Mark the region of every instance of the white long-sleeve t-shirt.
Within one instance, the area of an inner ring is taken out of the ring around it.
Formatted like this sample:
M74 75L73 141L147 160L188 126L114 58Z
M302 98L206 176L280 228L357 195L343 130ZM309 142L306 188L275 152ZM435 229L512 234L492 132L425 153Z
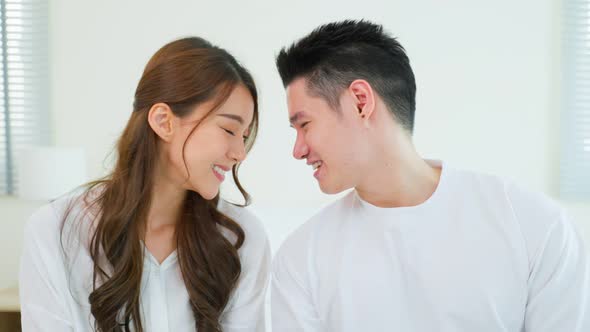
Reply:
M587 248L562 209L543 195L527 192L512 184L496 177L457 170L439 162L432 162L442 167L440 182L432 196L422 204L412 207L380 208L363 201L355 190L321 211L292 234L281 247L273 262L271 302L273 331L371 332L386 331L415 332L590 332L590 273Z
M64 228L65 241L60 241L60 236L63 213L70 202L70 198L62 198L39 209L30 219L25 227L24 244L19 277L22 328L24 332L41 331L94 331L94 321L88 300L92 287L93 264L87 248L88 239L77 240L75 236L88 234L87 217L81 220L82 229L72 227L73 221ZM238 283L222 316L222 331L235 332L264 331L264 300L270 273L270 250L266 233L257 218L247 210L220 200L218 209L238 223L245 232L245 241L239 252L242 269ZM175 251L160 264L145 248L140 297L142 325L145 331L167 332L195 331L195 321L189 302L189 297L183 281ZM75 217L80 210L73 208L71 215Z

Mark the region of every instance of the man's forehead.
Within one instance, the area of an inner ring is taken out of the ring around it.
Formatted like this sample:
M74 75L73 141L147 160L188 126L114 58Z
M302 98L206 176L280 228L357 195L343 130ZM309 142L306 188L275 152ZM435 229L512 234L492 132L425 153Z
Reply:
M307 82L305 78L301 77L292 81L286 88L286 93L288 97L291 96L303 97L308 95L307 90Z

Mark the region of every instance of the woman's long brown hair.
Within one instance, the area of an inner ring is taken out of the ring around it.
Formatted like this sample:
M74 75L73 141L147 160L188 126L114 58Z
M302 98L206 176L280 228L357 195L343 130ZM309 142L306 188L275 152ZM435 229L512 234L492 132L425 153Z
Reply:
M141 243L150 202L158 197L152 197L152 179L158 155L157 137L147 122L148 112L152 105L162 102L170 106L175 115L182 117L188 115L198 104L213 100L217 108L225 101L236 86L243 85L250 91L254 102L254 114L246 147L248 152L254 141L258 127L257 91L251 75L227 52L200 38L192 37L174 41L161 48L148 62L136 91L132 114L117 144L117 161L111 173L102 179L89 183L76 201L85 205L83 217L94 216L87 248L93 261L93 290L88 298L97 331L129 331L132 325L135 331L144 331L140 314L140 291L143 266L144 249ZM218 196L209 202L193 191L187 191L175 234L176 238L178 261L198 331L221 331L220 318L240 275L241 269L238 251L244 241L244 231L237 223L217 210ZM235 182L248 205L249 196L242 187L237 176L239 163L231 169ZM235 241L231 241L221 233L223 228L235 234ZM65 213L64 225L72 209L72 203ZM64 231L62 225L62 248Z

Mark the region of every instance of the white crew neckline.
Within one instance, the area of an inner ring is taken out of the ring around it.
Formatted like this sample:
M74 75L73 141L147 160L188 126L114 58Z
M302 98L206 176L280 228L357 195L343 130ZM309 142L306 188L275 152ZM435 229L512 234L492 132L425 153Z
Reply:
M390 214L414 212L424 209L435 203L444 191L447 185L450 170L448 164L440 160L424 159L431 166L440 168L441 172L438 184L431 196L421 203L413 206L395 207L380 207L372 204L362 199L356 190L353 190L354 194L354 198L360 208L371 213L384 214Z

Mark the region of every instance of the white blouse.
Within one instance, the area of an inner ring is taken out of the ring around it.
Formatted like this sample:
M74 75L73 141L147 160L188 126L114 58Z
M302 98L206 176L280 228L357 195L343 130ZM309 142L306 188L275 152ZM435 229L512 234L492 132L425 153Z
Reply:
M79 241L88 229L64 228L64 241L60 241L62 216L70 199L61 198L41 208L32 215L25 228L24 245L21 261L19 281L22 328L24 332L33 331L93 331L94 319L90 311L88 297L92 289L92 278L93 264L88 251L88 240ZM264 331L264 301L269 278L270 256L269 242L265 232L257 218L247 210L220 200L219 210L237 222L245 231L245 241L239 252L242 268L240 278L221 319L222 330L230 332ZM195 321L189 302L189 297L183 281L175 251L160 264L146 249L144 253L144 269L140 296L142 324L145 331L195 331ZM75 208L71 213L74 218L79 210ZM78 241L69 241L73 237Z

